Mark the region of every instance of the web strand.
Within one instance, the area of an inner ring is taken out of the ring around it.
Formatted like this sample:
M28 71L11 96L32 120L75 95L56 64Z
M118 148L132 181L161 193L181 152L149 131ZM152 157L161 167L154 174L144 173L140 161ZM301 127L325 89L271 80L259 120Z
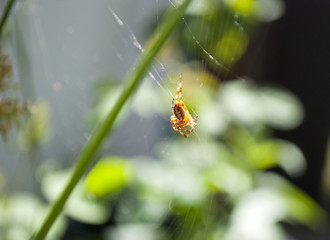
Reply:
M228 73L232 74L235 78L240 79L242 79L243 78L239 76L233 72L227 67L223 64L218 61L214 56L203 47L199 41L195 36L192 31L184 17L185 16L182 16L182 20L186 27L189 33L194 41L197 45L207 57L213 61L220 69L223 69ZM178 9L172 1L173 0L168 0L173 7L177 10L179 10ZM230 23L227 23L230 21L226 20L226 26ZM225 27L222 29L226 29L226 27Z
M144 53L144 49L133 32L131 28L128 24L124 23L124 21L119 18L119 17L111 7L108 7L109 10L115 19L119 26L123 27L125 26L131 37L134 46L139 49L139 50L142 54ZM163 91L168 93L171 99L174 97L171 91L167 88L165 89L160 82L161 81L158 81L154 74L150 71L148 71L148 74L150 77L162 90ZM155 72L159 78L160 79L162 78L155 65L151 63L151 67ZM156 58L156 63L160 65L162 71L165 72L166 75L169 79L169 76L166 71L165 68L162 63L160 63Z

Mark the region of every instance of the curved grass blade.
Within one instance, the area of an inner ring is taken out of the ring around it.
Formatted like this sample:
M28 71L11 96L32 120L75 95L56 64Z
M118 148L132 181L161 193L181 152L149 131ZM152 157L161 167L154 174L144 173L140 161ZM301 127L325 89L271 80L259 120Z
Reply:
M6 4L5 8L1 17L0 24L0 37L2 34L2 32L5 24L7 20L12 7L13 7L13 6L15 2L15 0L8 0L7 4Z

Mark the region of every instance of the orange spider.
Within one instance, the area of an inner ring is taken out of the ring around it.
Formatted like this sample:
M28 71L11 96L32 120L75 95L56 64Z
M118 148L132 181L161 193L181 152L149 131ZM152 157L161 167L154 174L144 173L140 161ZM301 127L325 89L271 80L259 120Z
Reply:
M187 108L182 100L182 74L180 74L180 76L176 94L172 101L172 107L171 105L172 114L174 114L170 117L172 126L174 130L175 131L179 131L180 134L186 138L193 132L197 125L197 120L198 116L196 114L195 118L192 118ZM188 126L191 128L186 128Z

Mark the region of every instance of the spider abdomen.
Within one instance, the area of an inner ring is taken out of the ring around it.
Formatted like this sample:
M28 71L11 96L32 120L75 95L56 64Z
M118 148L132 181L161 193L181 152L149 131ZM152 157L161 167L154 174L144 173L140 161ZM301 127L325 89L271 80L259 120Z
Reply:
M184 119L186 114L185 115L185 111L181 106L175 105L174 109L174 113L178 120L180 120L180 121Z

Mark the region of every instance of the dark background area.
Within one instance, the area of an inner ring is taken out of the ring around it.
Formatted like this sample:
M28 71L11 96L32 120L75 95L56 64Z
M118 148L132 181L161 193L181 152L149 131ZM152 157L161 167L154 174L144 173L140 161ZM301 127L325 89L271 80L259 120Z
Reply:
M330 25L330 1L287 0L285 15L278 20L263 26L253 40L251 47L256 49L249 50L243 61L247 61L251 57L255 59L247 68L249 72L247 75L251 76L260 83L280 85L290 90L302 101L305 111L305 119L298 128L288 131L275 131L276 136L286 139L295 143L302 149L307 161L307 170L301 177L290 180L329 211L330 203L326 202L322 190L322 176L325 164L327 143L329 134L330 112ZM297 239L329 239L330 234L328 226L320 235L316 235L304 229L290 229ZM250 56L250 51L257 52L256 56Z
M254 44L260 48L258 56L255 57L257 62L250 68L252 76L259 82L265 83L269 83L283 86L293 92L303 103L305 110L305 118L302 124L298 128L288 131L277 131L276 135L280 137L296 143L303 151L307 160L308 167L305 174L297 179L290 179L296 184L324 206L328 204L321 201L321 179L325 158L326 146L328 138L330 117L329 118L330 88L330 29L329 25L330 21L330 2L326 0L313 2L305 0L301 1L291 1L286 1L286 11L284 16L278 20L262 28ZM258 65L258 69L253 67Z

